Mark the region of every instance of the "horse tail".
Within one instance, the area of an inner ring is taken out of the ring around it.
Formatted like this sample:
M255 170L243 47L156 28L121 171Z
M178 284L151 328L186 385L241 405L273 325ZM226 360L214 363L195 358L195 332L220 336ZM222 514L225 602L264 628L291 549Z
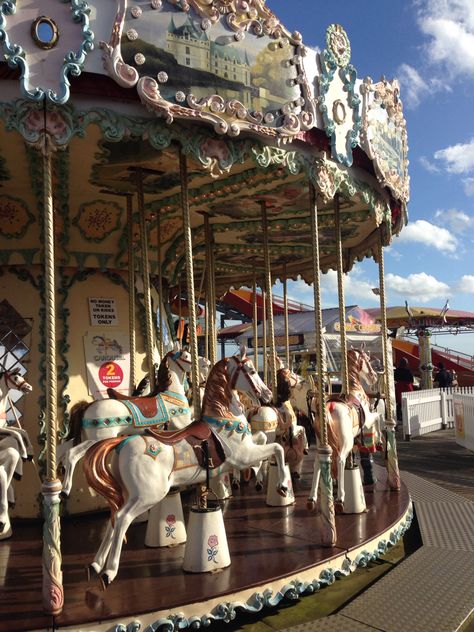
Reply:
M70 422L68 435L65 437L64 442L73 439L74 441L74 446L81 442L82 421L85 411L91 403L84 400L78 402L71 408L70 415Z
M111 509L111 519L113 525L114 523L115 515L124 503L124 497L121 485L113 475L107 465L106 459L112 450L125 439L122 437L115 437L100 441L92 445L87 451L84 457L83 466L86 479L89 486L96 492L105 498L109 504Z

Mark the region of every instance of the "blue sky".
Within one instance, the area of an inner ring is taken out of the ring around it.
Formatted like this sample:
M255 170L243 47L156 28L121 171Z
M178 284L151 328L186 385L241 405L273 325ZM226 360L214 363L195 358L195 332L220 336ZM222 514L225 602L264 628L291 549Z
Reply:
M450 308L474 311L474 268L471 255L474 237L474 1L469 0L350 0L334 3L305 0L267 0L267 4L290 31L299 30L307 46L324 48L326 27L332 23L339 23L346 29L352 48L351 62L357 70L358 79L370 75L375 82L382 76L399 78L408 131L411 189L409 208L409 224L386 252L385 261L389 305L403 305L406 299L410 305L443 306L449 297ZM378 285L378 268L372 260L357 265L346 280L346 303L374 307L379 303L370 289ZM437 336L435 342L474 355L474 334L458 336ZM337 302L335 274L323 276L325 306L334 306ZM312 288L296 281L288 291L293 298L312 303Z

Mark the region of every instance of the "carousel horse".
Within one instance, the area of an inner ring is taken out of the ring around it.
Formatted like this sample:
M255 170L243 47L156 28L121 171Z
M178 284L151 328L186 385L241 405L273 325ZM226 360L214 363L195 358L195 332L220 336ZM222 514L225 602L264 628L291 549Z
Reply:
M22 474L22 460L32 459L33 454L33 448L27 433L24 429L14 426L8 426L6 413L8 398L8 393L10 389L20 390L24 394L30 393L33 389L20 374L19 370L0 372L0 541L11 536L12 532L8 511L9 507L14 504L14 490L11 484L13 478L20 479Z
M66 496L71 492L73 474L78 461L83 457L89 447L102 439L140 433L151 427L162 427L173 422L174 427L181 428L191 423L191 412L185 394L184 383L186 374L191 370L191 355L187 350L167 352L159 366L156 386L151 396L131 398L121 396L120 399L110 398L92 402L80 401L71 410L71 420L70 433L58 448L58 463L62 463L65 469L62 494Z
M343 506L345 496L344 483L344 470L347 458L353 449L355 440L362 446L369 448L369 443L375 448L378 442L380 434L378 425L379 413L371 411L369 401L362 384L362 380L373 386L377 380L377 375L370 363L370 358L363 346L358 350L352 349L347 352L349 383L349 393L345 395L331 395L326 403L326 411L328 426L328 442L332 449L332 475L337 481L337 493L336 502L339 509ZM320 466L318 454L316 453L311 493L308 500L308 507L313 510L316 505L318 484L320 475ZM311 410L314 420L316 433L319 441L321 437L321 427L316 396L311 402Z
M271 400L271 392L260 379L252 363L243 350L240 355L220 360L212 369L207 381L202 407L202 419L179 431L152 431L145 435L111 438L97 443L88 449L84 461L84 469L89 486L108 500L112 510L111 518L102 542L91 566L93 571L101 574L103 585L107 587L117 574L123 541L128 528L136 516L146 511L164 498L172 486L184 486L206 481L206 463L211 478L234 468L241 470L274 455L278 466L278 479L277 490L282 496L286 495L283 448L276 443L263 445L255 444L239 398L238 391L251 393L263 401ZM107 466L107 457L115 452L112 470Z

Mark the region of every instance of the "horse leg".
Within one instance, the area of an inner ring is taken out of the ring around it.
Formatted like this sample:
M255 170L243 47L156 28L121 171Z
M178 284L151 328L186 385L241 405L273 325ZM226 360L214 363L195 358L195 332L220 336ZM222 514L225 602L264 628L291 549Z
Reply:
M8 493L7 474L3 465L0 465L0 541L10 537L12 533L8 510Z
M104 566L112 543L113 532L113 528L111 520L109 520L107 526L106 530L99 548L97 552L93 561L88 568L88 572L92 571L94 573L98 575Z
M245 462L240 467L244 467L269 458L269 457L274 456L278 467L278 472L277 493L285 497L287 492L285 472L284 453L282 446L276 443L272 443L264 445L258 445L253 442L247 442L246 447ZM240 457L245 456L240 452Z
M65 453L63 460L63 464L65 468L65 473L63 479L61 496L66 497L70 494L72 487L73 474L78 461L84 456L90 446L94 445L97 441L93 439L89 439L84 441L78 445L73 447Z
M307 509L311 511L315 511L316 505L318 492L318 488L320 476L320 464L318 451L316 450L315 458L314 461L313 476L310 494L307 501Z

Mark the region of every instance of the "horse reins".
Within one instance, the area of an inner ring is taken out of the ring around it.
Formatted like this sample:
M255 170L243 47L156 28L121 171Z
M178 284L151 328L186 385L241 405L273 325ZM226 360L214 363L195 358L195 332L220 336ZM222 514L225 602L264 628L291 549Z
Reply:
M254 395L259 399L259 394L253 382L247 372L243 370L246 363L250 361L250 358L245 358L240 360L235 356L233 356L238 363L237 367L232 376L230 386L231 390L236 390L235 388L239 373L242 372L245 378L249 384Z

